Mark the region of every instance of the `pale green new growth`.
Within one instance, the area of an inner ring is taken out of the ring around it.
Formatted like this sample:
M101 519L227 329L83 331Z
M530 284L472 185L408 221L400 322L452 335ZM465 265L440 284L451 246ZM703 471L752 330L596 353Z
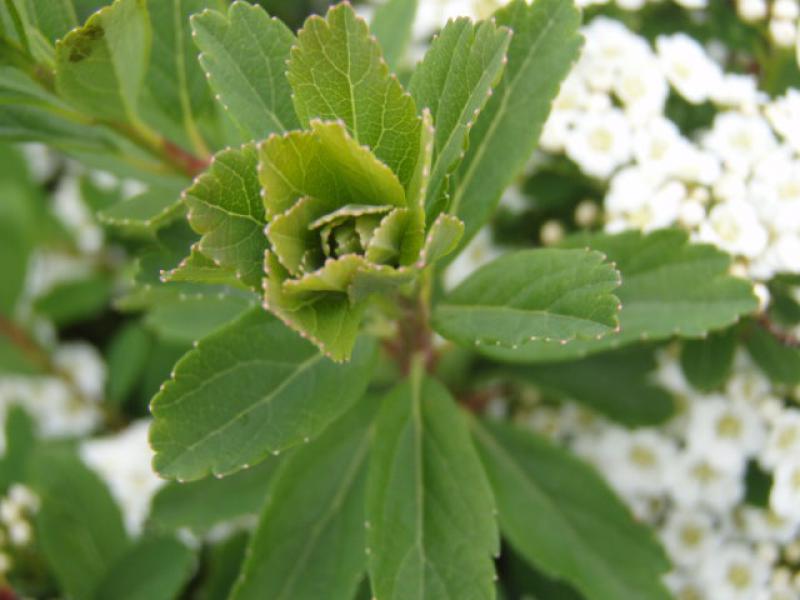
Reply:
M257 175L258 156L254 145L247 145L237 149L225 150L214 157L211 166L184 194L184 200L188 208L188 219L193 229L202 236L197 248L199 252L211 259L220 267L234 272L241 281L255 289L260 289L263 274L262 267L263 255L268 246L264 231L266 221L265 212L260 193L261 189Z
M294 105L302 124L307 127L314 118L343 121L352 137L359 143L366 146L395 173L403 186L407 187L419 157L419 139L421 122L413 99L407 94L394 76L390 75L376 40L370 36L365 22L359 18L348 4L340 4L329 11L326 18L310 17L298 35L297 43L292 50L289 63L288 78L294 92Z

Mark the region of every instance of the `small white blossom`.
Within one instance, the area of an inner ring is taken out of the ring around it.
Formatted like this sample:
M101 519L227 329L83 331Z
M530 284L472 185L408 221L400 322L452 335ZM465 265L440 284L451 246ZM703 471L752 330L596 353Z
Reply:
M645 54L646 58L633 58L622 67L621 72L614 81L613 90L618 99L622 102L626 112L629 116L638 121L645 121L650 118L660 115L663 111L669 91L669 87L665 77L660 71L658 63L655 58Z
M669 490L671 495L678 505L687 508L694 508L704 506L714 511L721 512L729 510L740 501L744 493L744 486L741 469L725 469L703 457L686 451L669 467L670 486Z
M165 482L152 471L151 464L153 453L148 442L148 421L138 421L119 433L107 437L88 440L82 443L80 450L83 460L105 480L113 496L122 509L126 527L131 534L138 535L148 514L152 496Z
M610 426L601 436L597 443L596 450L604 471L614 487L627 496L639 494L648 495L658 494L664 491L667 485L665 474L668 466L674 461L677 450L672 440L655 431L641 430L629 431Z
M670 36L660 36L656 41L656 47L658 56L665 74L672 85L687 101L697 104L706 101L722 79L722 73L720 68L708 55L699 43L684 33L678 33Z
M779 516L800 523L800 460L797 456L779 463L774 472L774 481L769 500L771 509Z
M692 404L690 410L687 437L690 441L690 450L724 469L737 470L743 469L745 460L756 453L762 445L765 434L763 421L754 406L741 401L732 401L720 396L712 396Z
M770 570L769 565L760 560L750 547L739 544L730 544L709 555L702 568L702 578L709 593L709 600L752 600L765 589L768 582Z
M792 459L792 457L800 456L800 411L793 409L785 409L771 427L765 444L760 453L760 462L766 469L774 469L780 464Z
M718 204L711 209L707 220L700 229L698 238L702 241L711 243L730 253L750 258L756 257L764 251L768 242L768 235L752 205L742 201L730 201Z
M753 169L758 162L777 147L777 143L771 129L765 120L757 115L745 115L739 112L730 111L719 114L715 117L712 128L703 141L704 147L720 157L727 167L736 172L745 173Z
M661 539L673 562L684 567L691 567L697 564L706 556L714 552L720 542L715 531L715 523L709 514L703 511L687 511L677 510L670 514L660 534Z
M589 113L582 115L566 139L566 153L587 175L600 178L607 178L613 171L631 158L632 146L632 136L629 124L623 113L617 109L611 109L603 113Z
M765 113L772 126L778 134L782 136L796 152L800 152L800 90L790 88L785 95L775 100L765 108Z

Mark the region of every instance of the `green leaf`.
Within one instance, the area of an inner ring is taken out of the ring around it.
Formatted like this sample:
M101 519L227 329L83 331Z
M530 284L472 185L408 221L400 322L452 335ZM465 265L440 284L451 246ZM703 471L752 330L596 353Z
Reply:
M734 357L738 342L738 337L736 328L732 328L708 335L705 339L693 340L688 340L683 343L680 359L683 372L689 382L699 390L708 392L718 388L727 380L733 366Z
M106 388L106 401L112 405L121 406L132 393L136 387L140 377L144 370L153 345L153 338L140 323L131 323L120 329L111 340L105 354L108 373Z
M370 26L372 32L379 42L382 49L384 58L391 69L396 70L404 58L412 36L412 30L418 7L418 0L388 0L376 8Z
M209 169L195 180L194 184L184 192L184 200L189 209L188 218L193 229L202 236L198 246L199 251L224 268L234 270L244 283L260 291L263 274L263 257L268 245L264 230L266 222L264 204L260 196L261 188L257 174L258 156L255 145L247 145L237 149L226 149L215 156Z
M13 147L3 144L0 148L0 195L2 199L0 206L0 268L3 280L0 290L0 315L12 316L24 288L27 275L28 259L38 240L44 204L42 197L28 175L27 166L22 156Z
M251 468L221 479L210 478L186 483L170 482L160 489L152 501L148 524L158 530L176 531L185 527L197 535L203 535L220 523L258 515L267 499L267 492L280 461L273 459L263 462Z
M309 339L334 361L348 361L358 336L360 326L366 307L366 302L352 303L349 294L337 290L332 293L308 292L302 289L293 292L285 289L285 284L292 281L288 272L272 252L268 252L266 258L266 278L265 307L276 315L287 325ZM358 271L356 267L364 263L364 259L354 254L335 261L331 261L317 273L309 274L314 281L323 282L330 276L338 288L350 277L354 278Z
M171 537L147 537L139 541L115 561L103 579L94 597L97 600L172 600L177 597L190 578L196 566L195 554L182 543Z
M513 367L508 374L529 381L549 392L565 398L580 402L614 420L628 426L649 426L661 424L672 417L675 411L675 404L670 394L656 384L651 377L656 365L652 352L637 347L620 351L605 353L579 360L550 364Z
M311 125L311 131L296 131L280 136L273 136L259 146L259 179L265 190L264 203L270 220L292 209L300 198L309 197L323 204L328 213L348 205L382 205L405 207L405 193L396 176L367 149L358 145L341 124L315 121ZM309 226L318 216L305 223Z
M180 216L182 212L182 206L180 200L180 190L175 188L154 188L122 201L97 213L97 218L102 224L119 229L127 235L139 236L143 237L150 236L157 230Z
M369 476L367 501L369 569L374 597L384 600L451 599L493 599L495 595L493 579L494 571L491 557L499 552L499 541L495 522L493 498L477 455L470 439L465 419L442 384L414 372L411 380L399 385L385 400L377 423Z
M91 598L110 567L126 550L129 544L120 512L106 487L96 475L84 465L72 449L64 447L40 447L32 458L32 480L34 488L41 498L41 506L36 518L36 536L46 562L59 584L60 590L74 598Z
M434 41L412 77L409 89L418 106L431 109L435 129L435 155L427 195L426 205L429 221L445 208L442 198L447 177L456 167L466 151L469 131L492 93L492 87L497 85L506 63L506 53L512 34L507 28L499 28L492 22L473 23L470 19L462 18L449 22Z
M619 285L619 275L600 253L576 250L540 249L514 252L501 257L482 267L448 295L434 308L433 325L440 334L463 345L491 345L513 349L544 339L564 343L570 340L603 337L617 326L618 299L610 293Z
M77 108L94 118L133 123L139 123L137 100L143 84L148 63L152 35L145 0L116 0L113 4L92 15L83 27L73 30L56 44L56 87L59 93Z
M208 149L200 130L200 120L216 119L213 97L209 85L197 59L197 50L190 34L189 17L206 9L225 6L220 0L147 0L147 7L153 32L153 44L142 101L142 111L148 117L151 125L175 141L179 141L191 148L199 155L208 155Z
M508 63L502 80L472 129L469 138L470 146L458 172L455 192L449 211L466 223L466 233L463 243L467 242L489 218L506 187L523 168L534 149L560 85L577 57L582 42L578 30L582 19L572 0L537 0L530 5L524 0L514 0L495 14L496 23L515 32L508 50Z
M50 319L58 326L64 326L85 320L96 315L107 307L112 293L112 283L106 274L96 274L84 279L65 282L57 285L44 295L36 299L33 305L36 312Z
M252 538L246 561L230 600L259 600L266 598L300 600L316 600L320 598L352 599L364 572L366 559L364 552L365 544L364 512L366 469L370 443L372 421L379 403L373 397L367 396L327 429L319 439L294 451L286 460L277 473L258 527Z
M208 474L225 475L261 461L271 453L275 453L317 436L364 393L372 369L375 346L367 341L357 346L351 362L345 365L334 365L313 346L258 307L225 328L203 340L177 364L173 378L154 399L151 408L155 418L151 430L151 444L156 453L153 466L162 476L184 480L198 479Z
M390 75L377 41L370 36L366 23L357 16L349 4L343 3L329 10L325 18L311 16L298 34L297 44L292 48L287 75L294 92L294 105L302 124L306 127L314 117L325 120L342 120L357 143L366 146L396 174L404 188L408 185L418 161L421 122L413 99L405 92L396 78Z
M164 300L155 304L146 314L144 324L162 339L190 344L206 336L240 316L256 304L256 298L252 294L222 293L214 295L180 296L172 300Z
M79 25L79 21L72 0L49 0L46 4L36 0L23 0L19 5L24 7L27 20L30 24L43 35L45 39L52 43L61 38L71 30Z
M600 340L574 341L564 346L552 342L536 341L514 350L482 347L481 352L499 360L515 362L529 362L553 360L566 360L644 340L657 341L675 336L700 337L709 332L727 327L758 307L750 282L729 275L730 257L711 245L690 244L686 232L669 228L645 235L638 232L627 232L617 235L599 234L572 238L564 244L573 247L588 247L605 253L622 274L622 284L616 292L623 306L620 312L620 332Z
M242 1L232 3L226 15L213 11L207 11L192 17L191 22L195 42L201 51L200 62L208 77L209 83L234 120L240 127L248 140L260 140L272 133L279 133L297 128L299 124L292 105L291 92L285 73L290 49L295 41L294 35L280 20L272 18L261 8Z
M755 362L774 383L785 385L795 385L800 384L800 348L784 344L765 328L756 323L751 323L745 333L745 342L748 352Z
M213 285L224 285L236 288L244 288L242 281L236 277L236 273L232 270L223 268L211 259L201 253L193 246L189 256L184 258L175 268L161 272L161 281L165 283L171 283L192 282Z
M475 437L498 503L500 527L505 539L528 561L547 575L570 583L589 600L668 600L670 596L659 580L670 567L666 556L645 526L638 523L593 469L559 448L529 432L499 424L479 424L475 422Z
M204 562L204 574L193 598L195 600L227 600L238 577L241 565L244 561L249 537L247 532L241 531L209 547Z
M26 482L28 466L36 446L36 429L37 425L21 405L12 405L7 407L4 417L3 430L5 450L0 457L0 494L4 495L10 485L17 482Z

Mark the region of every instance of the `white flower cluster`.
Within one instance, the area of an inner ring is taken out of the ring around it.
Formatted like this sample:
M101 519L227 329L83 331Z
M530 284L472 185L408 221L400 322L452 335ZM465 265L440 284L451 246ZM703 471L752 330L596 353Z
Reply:
M747 22L754 23L766 22L768 27L771 40L779 47L790 48L800 43L800 37L798 37L798 24L800 24L800 3L796 0L736 0L736 10L741 19Z
M148 433L149 421L141 420L130 425L120 433L84 441L81 446L81 455L85 463L99 474L106 483L122 511L127 530L134 535L141 533L144 522L148 516L152 497L165 482L154 473L151 464L153 453L148 442Z
M744 354L737 356L735 370L721 394L700 394L685 379L673 348L661 354L657 380L679 400L679 413L665 426L627 430L569 402L560 406L538 404L518 415L535 430L567 446L597 468L632 509L636 517L654 527L675 566L666 581L677 597L701 600L797 600L800 596L800 577L792 574L800 564L800 409L786 406L771 388L770 383ZM767 509L745 503L745 479L748 463L756 464L774 478Z
M31 518L39 509L39 499L37 495L24 485L14 484L9 489L5 497L0 498L0 578L12 568L14 556L19 549L29 546L33 538L33 528L31 524Z
M606 229L612 233L633 228L645 231L676 225L687 229L695 240L709 242L734 255L752 278L763 281L780 272L800 273L800 91L793 90L773 101L760 92L753 76L725 73L699 43L683 33L659 37L655 48L614 20L599 17L584 29L587 45L578 63L564 83L544 130L541 145L546 152L567 155L585 174L608 184L605 206L607 213ZM665 117L664 112L669 93L677 94L690 104L712 103L718 111L710 128L691 138L683 135L674 122Z
M9 409L14 406L21 406L35 422L40 436L47 438L70 437L86 435L98 427L102 419L100 404L103 395L106 378L105 364L96 349L89 344L81 342L68 342L57 347L51 357L55 373L44 376L11 375L0 376L0 455L5 451L4 423Z

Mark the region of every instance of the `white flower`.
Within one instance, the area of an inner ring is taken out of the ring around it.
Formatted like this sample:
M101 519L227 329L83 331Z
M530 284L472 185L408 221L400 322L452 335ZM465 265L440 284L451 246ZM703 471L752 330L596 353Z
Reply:
M8 526L8 536L13 546L25 546L29 544L33 537L33 531L29 522L25 520L20 520Z
M607 178L617 168L630 159L632 147L632 138L629 124L623 113L617 109L611 109L605 112L584 114L577 122L574 129L568 136L566 143L566 154L588 175L603 179Z
M773 18L788 20L796 20L800 15L800 8L797 0L775 0L772 7L772 14Z
M796 152L800 152L800 90L790 88L785 95L775 100L765 108L765 113L772 126L791 146Z
M752 22L762 20L767 16L768 9L767 0L737 0L737 11L743 20Z
M691 404L687 436L690 450L724 469L737 470L743 469L745 460L758 451L764 439L765 434L763 420L754 406L741 401L733 401L721 396L712 396Z
M39 182L44 182L51 178L56 172L59 166L59 162L58 154L46 145L39 143L26 143L19 146L25 157L30 171L34 179Z
M749 189L751 201L756 207L763 220L771 226L772 230L778 233L791 233L800 232L800 162L783 151L777 151L766 156L757 166Z
M69 342L60 345L53 354L53 361L56 366L67 375L85 397L94 401L99 401L103 396L106 380L106 368L101 356L94 346L83 342Z
M797 520L787 519L778 515L773 511L752 506L744 506L737 510L741 523L742 533L750 540L756 542L787 544L796 539L800 524Z
M719 544L719 540L715 531L714 522L710 515L703 511L692 511L674 510L668 517L660 533L661 539L673 562L684 567L691 567L697 564L706 556L713 552Z
M664 582L668 588L672 593L675 600L707 600L707 596L701 583L692 574L682 571L673 571L664 577Z
M618 99L622 102L626 112L635 119L641 121L662 114L669 91L669 86L659 67L657 60L653 57L645 55L641 57L634 56L624 64L614 82L613 90Z
M722 76L721 69L707 54L700 44L695 40L683 33L678 33L670 36L659 36L656 41L657 53L666 77L675 89L689 102L698 104L707 100L714 89L718 86Z
M674 167L675 175L682 180L688 183L698 183L704 185L710 185L714 183L720 175L721 171L721 167L719 159L713 153L701 151L693 145L688 143L682 143L681 148L680 155Z
M38 511L40 504L40 500L37 494L24 484L15 483L10 486L7 494L9 499L26 511L34 513Z
M704 138L703 143L706 148L715 154L732 170L738 172L748 172L764 157L776 148L777 144L774 136L768 124L760 115L748 115L738 112L728 111L717 115L714 120L712 128Z
M800 273L800 238L797 234L783 234L774 239L764 253L750 265L750 273L752 277L766 280L780 273Z
M708 556L702 568L702 579L709 594L709 600L752 600L765 589L768 582L770 570L769 565L760 560L750 547L740 544L729 544Z
M765 100L768 96L758 90L758 81L754 76L745 74L737 74L733 73L724 75L721 80L719 86L711 91L711 97L714 103L724 106L737 107L751 111Z
M792 457L800 456L800 411L793 409L785 409L775 421L770 429L766 443L760 453L760 462L766 469L774 469L780 464L792 459Z
M774 472L774 481L769 499L770 507L777 515L800 523L800 459L796 456L778 464Z
M721 512L729 510L740 501L744 493L744 484L742 480L742 469L732 470L722 468L705 457L689 452L684 452L669 468L669 475L670 483L669 492L678 505L687 508L694 508L704 506L714 511Z
M98 251L102 245L103 237L102 230L94 223L91 212L83 200L78 177L70 176L62 179L52 196L54 214L75 234L78 245L83 252L90 253Z
M647 42L630 31L618 21L603 17L597 17L589 25L583 28L583 33L586 39L585 48L577 68L582 75L592 88L605 92L610 91L618 75L632 56L642 57L651 53Z
M603 433L597 443L596 450L603 469L613 486L626 496L639 495L657 495L665 490L667 483L665 475L667 466L673 462L677 452L674 442L656 431L644 430L630 431L611 426Z
M716 199L723 201L743 201L748 199L748 193L749 193L747 180L743 174L726 170L713 182L713 193Z
M754 208L751 204L740 201L730 201L718 204L711 209L707 221L702 225L698 236L701 241L709 242L730 253L750 258L754 258L765 250L768 240L767 232L760 222Z
M674 175L678 170L689 142L682 137L678 128L673 121L660 116L652 119L635 131L633 142L633 153L639 166L648 171L664 175Z
M658 178L637 167L629 167L619 172L611 181L609 192L605 201L609 216L613 219L623 218L624 224L623 229L638 229L646 232L673 224L679 216L681 204L686 196L686 188L681 182L673 181L659 185ZM613 231L616 227L610 224L608 230Z
M126 527L131 534L138 535L148 514L152 496L165 482L152 471L151 462L153 454L148 442L148 421L143 420L132 424L126 429L115 435L84 441L80 449L82 459L106 481L112 494L122 509Z
M759 369L755 367L746 352L740 351L735 355L734 374L727 380L725 392L734 400L742 400L756 405L769 396L771 386L770 382Z
M785 19L774 18L769 21L769 32L772 39L776 45L784 48L788 48L794 46L797 37L798 31L797 27L793 21Z

